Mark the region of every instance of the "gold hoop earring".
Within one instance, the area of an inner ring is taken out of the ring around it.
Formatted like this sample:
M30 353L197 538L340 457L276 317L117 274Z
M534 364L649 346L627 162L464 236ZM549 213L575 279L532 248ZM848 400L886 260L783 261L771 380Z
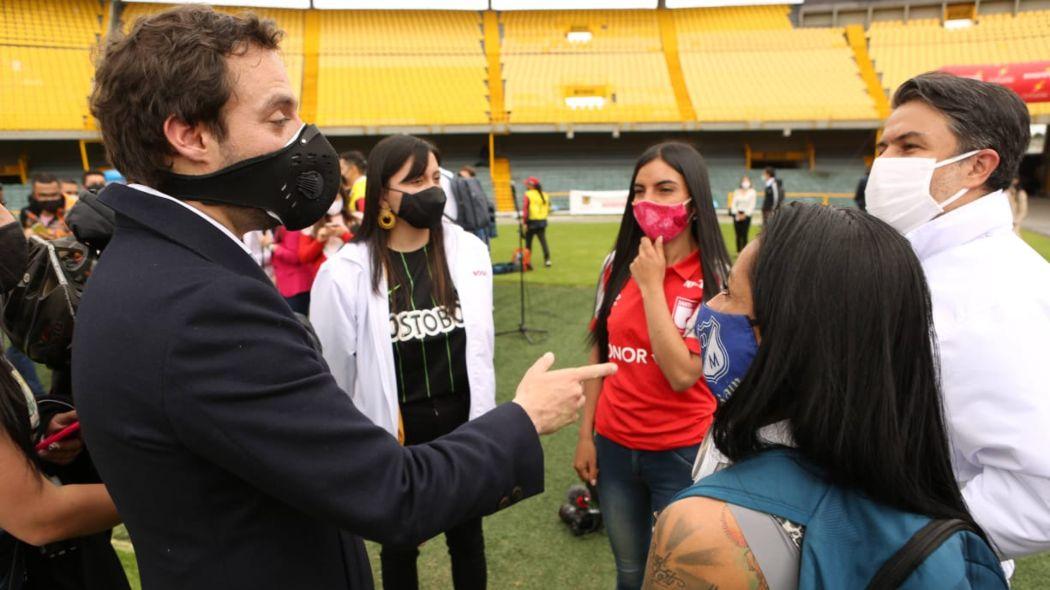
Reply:
M396 225L396 216L389 210L382 210L378 218L378 224L381 229L390 230Z

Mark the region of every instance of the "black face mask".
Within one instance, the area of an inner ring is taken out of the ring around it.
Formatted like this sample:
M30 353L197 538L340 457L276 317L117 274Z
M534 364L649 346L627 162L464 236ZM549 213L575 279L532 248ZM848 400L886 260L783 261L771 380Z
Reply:
M106 185L99 183L97 184L93 184L85 185L85 189L89 192L94 194L98 194Z
M419 229L431 229L440 225L446 201L446 194L442 188L435 186L416 193L409 193L402 191L402 198L397 216L404 220L410 225Z
M0 227L0 294L5 293L15 287L23 278L27 263L27 244L22 229L18 223L9 223Z
M158 189L181 200L196 200L261 209L289 230L298 230L311 226L325 214L337 195L340 185L340 171L337 153L322 133L313 125L305 125L290 143L277 151L241 161L211 174L194 176L171 173Z
M52 214L56 214L59 210L63 208L64 203L63 199L42 201L31 197L29 209L34 213L38 214L45 212Z

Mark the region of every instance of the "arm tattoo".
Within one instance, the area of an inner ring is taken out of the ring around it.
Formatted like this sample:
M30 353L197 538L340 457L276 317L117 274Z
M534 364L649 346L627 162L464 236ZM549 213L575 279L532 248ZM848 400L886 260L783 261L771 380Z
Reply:
M755 558L727 505L722 505L720 514L712 510L706 513L690 513L681 509L665 511L657 525L647 567L644 590L716 590L720 582L734 588L746 587L756 590L769 590Z

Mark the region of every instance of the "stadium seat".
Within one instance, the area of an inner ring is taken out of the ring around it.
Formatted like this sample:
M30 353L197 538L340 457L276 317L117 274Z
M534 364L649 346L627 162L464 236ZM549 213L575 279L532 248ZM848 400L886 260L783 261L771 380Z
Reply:
M1021 12L1016 16L1005 14L980 15L972 27L954 30L945 29L936 19L913 20L908 22L890 21L873 23L868 32L870 51L877 71L881 72L883 85L890 94L902 83L913 76L950 65L975 65L1038 61L1050 58L1050 10ZM1032 114L1050 114L1050 102L1028 104Z
M814 28L792 29L786 6L674 10L679 41L679 51L688 89L700 122L798 121L822 120L859 121L877 118L873 102L867 93L842 28Z
M534 11L501 13L504 34L502 47L503 75L506 82L506 105L512 124L548 123L633 123L678 121L680 117L661 45L659 26L654 11ZM574 108L565 102L568 96L586 97L605 101L601 106ZM590 42L570 42L566 36L572 31L591 34Z

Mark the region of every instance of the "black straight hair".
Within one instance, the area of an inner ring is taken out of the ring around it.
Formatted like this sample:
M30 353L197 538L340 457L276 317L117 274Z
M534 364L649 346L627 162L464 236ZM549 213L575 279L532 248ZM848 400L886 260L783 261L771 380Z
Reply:
M703 276L703 300L707 301L719 293L726 281L730 265L730 260L714 208L708 171L702 156L694 147L685 143L672 141L658 144L645 151L636 163L628 190L628 199L612 254L613 258L610 272L598 310L595 328L591 334L591 342L598 347L600 360L604 363L608 358L608 320L613 303L630 277L630 263L636 258L641 238L645 235L633 214L634 186L639 172L645 165L660 159L684 177L694 214L689 230L698 245Z
M440 164L440 153L434 145L422 139L408 135L394 135L381 140L368 155L369 174L365 190L365 208L359 231L353 241L368 244L370 250L372 273L371 280L373 292L380 295L380 284L384 275L389 279L388 283L404 284L409 280L400 264L392 264L390 250L387 244L390 232L379 227L380 200L391 179L405 163L411 161L410 171L404 180L411 180L424 174L428 163L429 155L434 154ZM443 224L439 224L431 229L427 250L428 262L432 275L434 300L451 315L459 304L448 266L444 245ZM399 289L393 300L392 310L396 312L411 308L411 294L408 289ZM406 223L398 218L398 223Z
M0 358L0 431L0 436L7 436L23 454L33 469L39 470L40 465L33 446L27 398L14 374L14 368L7 361Z
M771 219L758 241L758 252L750 274L755 317L761 330L761 341L752 365L733 396L718 409L712 431L716 445L730 460L741 461L771 446L759 438L759 428L787 419L796 448L822 468L835 483L859 489L874 499L897 508L938 518L959 518L975 526L953 474L940 392L930 296L921 265L906 239L881 220L860 211L792 202Z

